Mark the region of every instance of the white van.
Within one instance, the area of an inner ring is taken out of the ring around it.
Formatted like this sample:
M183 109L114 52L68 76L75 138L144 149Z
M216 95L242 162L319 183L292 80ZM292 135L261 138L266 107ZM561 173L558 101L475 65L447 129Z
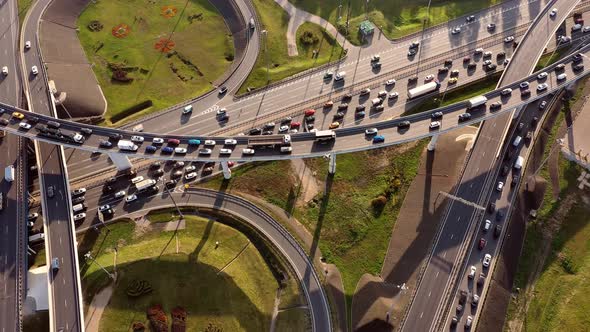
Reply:
M517 136L514 140L513 142L513 146L516 147L518 147L522 139L522 137L521 136Z
M183 114L187 114L192 112L193 109L192 105L189 105L185 106L182 112Z
M522 168L524 162L524 158L522 156L518 156L518 157L514 165L514 168L518 170Z
M77 204L72 207L73 212L76 213L83 211L85 208L84 204L82 203L78 204Z
M560 81L564 80L568 77L567 76L565 73L561 73L563 74L559 74L557 77L557 80Z

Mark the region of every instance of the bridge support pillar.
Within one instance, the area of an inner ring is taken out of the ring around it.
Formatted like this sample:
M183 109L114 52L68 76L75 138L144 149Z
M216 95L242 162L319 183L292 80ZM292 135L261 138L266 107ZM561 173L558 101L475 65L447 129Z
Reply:
M221 163L224 179L228 180L231 179L231 170L228 165L228 162L226 161L222 161Z
M432 136L431 135L431 140L428 145L427 147L428 151L434 151L436 146L437 141L439 136L439 134L437 134Z
M328 169L329 174L335 174L336 170L336 154L330 154L329 157L329 171Z
M108 153L109 157L113 163L117 168L118 171L122 171L130 169L132 165L127 156L115 153Z

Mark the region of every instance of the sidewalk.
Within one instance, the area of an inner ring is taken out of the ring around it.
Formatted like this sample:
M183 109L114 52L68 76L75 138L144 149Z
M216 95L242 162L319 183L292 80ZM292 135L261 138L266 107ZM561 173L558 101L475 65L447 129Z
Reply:
M407 193L392 232L388 250L379 277L365 274L357 285L352 304L352 328L356 331L393 331L397 326L415 289L420 270L427 255L440 221L440 215L446 206L444 197L439 197L439 192L451 192L457 182L468 151L471 146L470 141L477 129L472 127L465 127L440 136L435 152L423 151L420 168Z

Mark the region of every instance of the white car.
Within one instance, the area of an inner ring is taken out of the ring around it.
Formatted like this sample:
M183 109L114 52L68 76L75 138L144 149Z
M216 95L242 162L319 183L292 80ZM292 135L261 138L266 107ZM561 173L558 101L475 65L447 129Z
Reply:
M28 220L34 220L38 218L39 214L36 212L32 213L31 212L28 216Z
M133 194L131 195L130 195L125 198L125 202L128 203L132 202L136 200L137 200L137 195Z
M37 66L32 66L31 71L33 75L37 75L38 73L38 71Z
M99 206L98 210L99 212L103 212L108 210L110 209L110 205L108 204L104 204L106 205Z
M186 148L178 147L174 149L174 152L177 154L185 154L187 153L187 149Z
M253 155L255 154L255 150L253 149L248 148L244 148L242 151L243 154L246 155Z
M537 78L538 80L542 80L547 78L548 74L547 72L543 72L539 74L538 73Z
M216 115L221 115L226 114L227 110L226 108L220 108L222 109L218 109L216 112Z
M283 143L286 144L290 144L291 142L291 136L289 135L284 135L283 139Z
M162 144L164 143L164 139L162 138L155 137L154 139L153 137L152 143L155 144Z
M440 121L434 121L430 123L429 128L429 129L433 130L431 129L436 129L440 128L441 124Z
M279 132L284 132L288 131L290 127L288 125L284 125L279 128Z
M185 180L189 180L193 179L197 177L197 172L192 172L185 175Z
M581 31L584 33L589 32L590 32L590 26L584 26Z
M471 266L470 269L470 271L468 277L469 279L473 279L475 277L476 271L477 270L475 266Z
M484 227L483 226L483 231L486 232L491 228L491 221L489 220L485 220Z
M144 141L144 137L135 135L133 136L131 136L131 141L137 143L142 143Z
M73 218L74 221L78 221L85 218L86 217L86 213L81 213L74 215Z
M501 180L500 182L498 182L496 189L499 193L500 192L503 190L504 184Z
M395 84L396 82L396 80L394 79L390 79L386 81L385 84L386 86L390 86Z
M142 176L138 176L136 177L131 179L132 184L135 184L140 182L144 180L144 177Z
M85 193L86 192L86 188L80 188L72 191L72 195L76 196L77 195L81 195Z
M26 41L25 44L25 49L30 49L31 47L31 43L30 41Z
M397 92L393 92L389 94L388 98L391 99L395 99L399 97L399 93Z
M508 65L509 61L510 63L511 58L506 58L503 63L504 65Z
M368 128L370 129L366 129L365 134L366 135L376 135L378 133L378 129L376 128Z
M371 62L376 62L380 61L380 55L378 54L376 54L371 57Z
M233 139L226 139L224 142L225 145L235 145L237 144L237 140Z
M2 69L2 74L7 75L8 75L8 68L7 66L3 66Z
M508 43L514 41L514 36L509 36L505 38L504 41L506 43Z
M20 128L24 130L28 130L32 127L31 126L29 123L25 122L20 122L19 124L19 128Z
M434 75L430 74L431 75L427 75L424 80L426 82L432 81L434 79Z
M204 143L204 145L209 146L215 146L216 144L217 143L213 140L205 140Z
M486 60L485 61L484 60L482 64L483 66L487 66L493 63L492 62L491 60Z
M486 254L484 257L482 264L485 267L489 267L491 260L491 256L490 254Z
M266 128L274 128L276 124L274 123L276 122L270 122L266 124L263 126Z
M548 88L548 84L546 83L541 83L543 84L539 84L537 87L537 91L543 91L547 89Z
M211 149L205 148L204 149L200 149L198 153L201 155L211 155L212 151Z
M121 198L126 195L126 192L123 190L116 192L114 195L115 198Z
M553 8L550 13L549 16L551 17L555 17L558 11L557 8Z
M461 32L461 28L459 27L455 27L457 28L453 28L451 31L451 34L456 35L454 34L459 34Z
M502 96L510 95L512 93L512 89L510 88L506 88L502 90L501 93Z
M233 152L232 149L231 149L224 148L220 149L219 153L222 155L227 155L232 153Z
M292 129L288 132L293 134L298 133L298 129L294 128L296 129Z
M189 173L195 170L196 170L196 166L192 165L188 166L185 169L185 173Z

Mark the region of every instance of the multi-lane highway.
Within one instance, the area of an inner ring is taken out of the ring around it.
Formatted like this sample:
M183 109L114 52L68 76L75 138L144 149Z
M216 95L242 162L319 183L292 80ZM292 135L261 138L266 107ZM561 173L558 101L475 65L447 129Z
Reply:
M26 168L25 139L12 135L5 136L1 132L0 145L0 168L3 172L6 166L12 165L15 169L15 178L12 182L2 179L0 185L0 192L2 196L0 216L0 282L3 286L0 290L0 331L22 331L22 303L25 296L26 250L26 208L25 203L26 191ZM0 100L12 105L19 105L22 91L20 84L20 72L17 66L19 24L16 0L7 0L0 4L0 57L0 68L6 67L8 75L0 74Z
M455 295L456 277L463 277L461 269L466 248L470 245L473 232L479 232L479 225L487 210L487 203L490 193L496 188L495 175L503 159L497 160L497 154L504 141L504 134L512 119L512 113L507 113L492 120L482 123L476 143L473 148L459 184L454 194L457 198L451 200L442 222L441 228L406 317L403 326L403 331L429 331L439 329L446 320L445 314L450 304L448 298L449 293ZM505 72L499 85L518 80L518 78L529 74L542 53L542 47L552 36L558 27L577 2L578 1L552 1L539 16L519 46L518 55ZM497 201L495 210L509 211L508 201ZM553 7L557 8L559 16L552 18L548 17ZM511 167L515 157L511 157L507 165Z

